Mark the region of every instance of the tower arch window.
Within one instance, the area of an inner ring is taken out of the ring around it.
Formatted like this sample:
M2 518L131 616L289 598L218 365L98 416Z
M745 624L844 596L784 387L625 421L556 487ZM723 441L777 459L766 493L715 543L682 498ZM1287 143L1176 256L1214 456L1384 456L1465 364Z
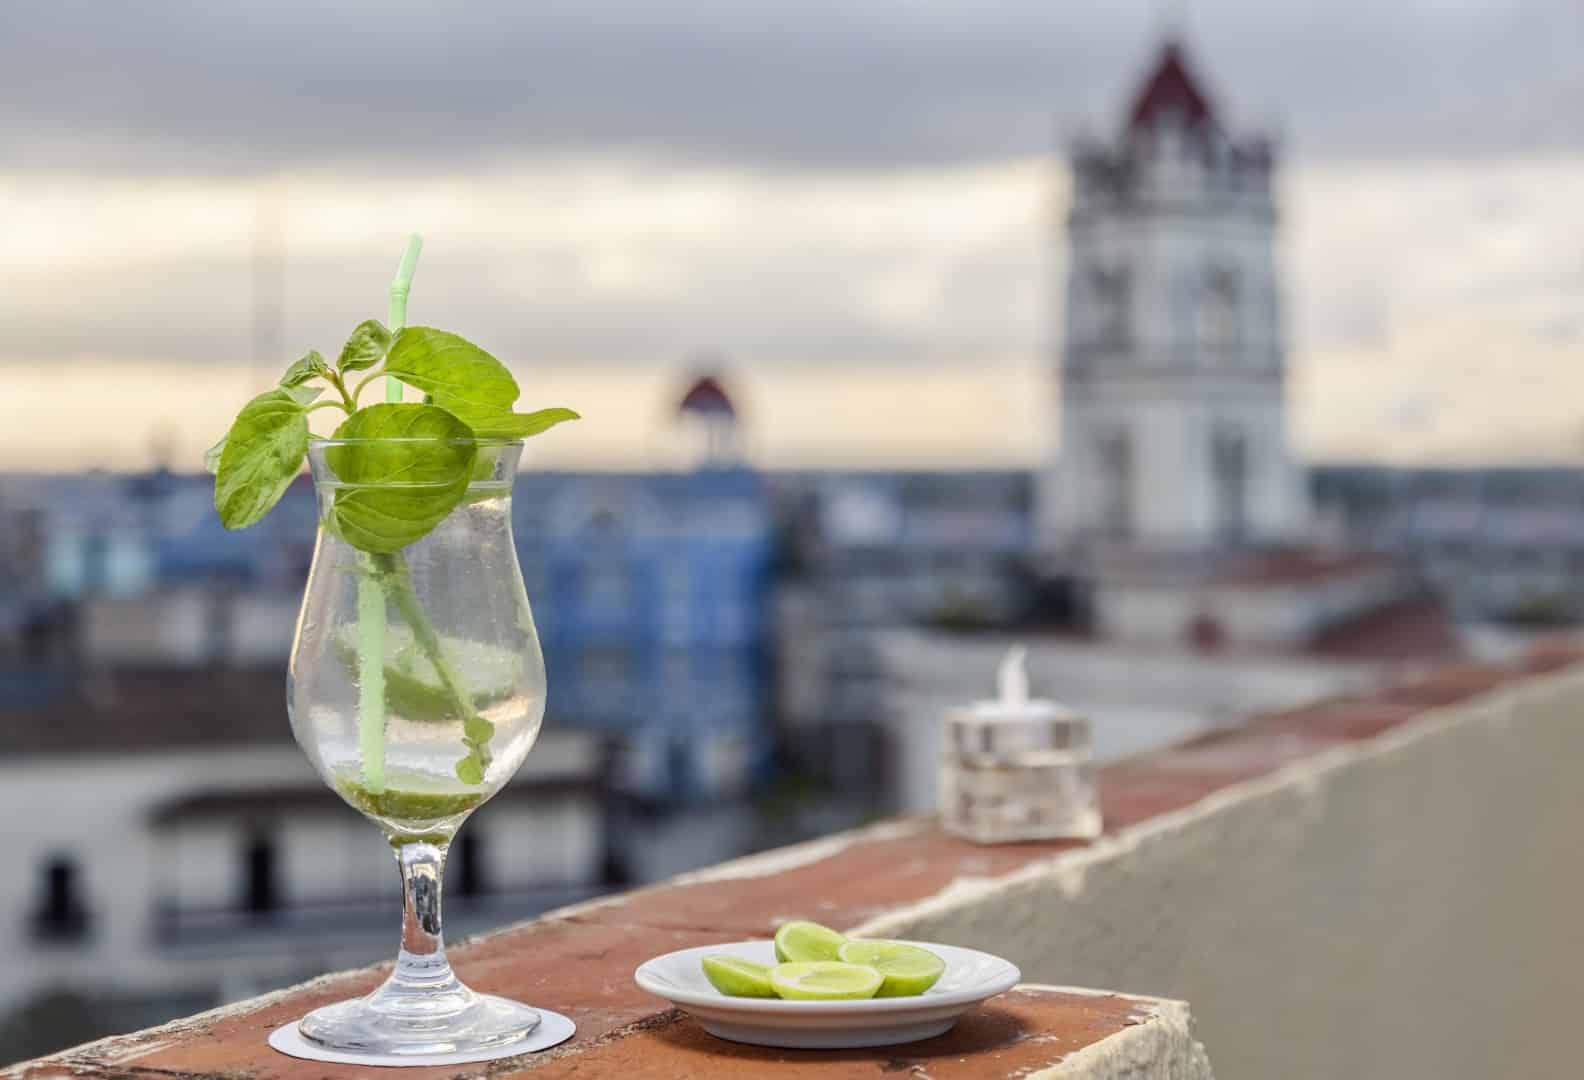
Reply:
M1123 426L1099 435L1096 443L1098 494L1098 527L1103 534L1115 538L1126 538L1132 535L1134 528L1134 450L1129 431Z
M1201 341L1215 358L1222 358L1241 343L1241 284L1237 273L1232 267L1211 266L1205 273L1200 304Z
M1211 460L1214 491L1216 534L1223 543L1238 543L1247 537L1249 531L1248 512L1248 480L1249 456L1246 436L1241 430L1231 426L1219 426L1212 433Z
M1093 321L1096 345L1113 348L1125 346L1131 341L1132 305L1132 280L1127 268L1098 266L1089 271L1089 291L1093 307Z

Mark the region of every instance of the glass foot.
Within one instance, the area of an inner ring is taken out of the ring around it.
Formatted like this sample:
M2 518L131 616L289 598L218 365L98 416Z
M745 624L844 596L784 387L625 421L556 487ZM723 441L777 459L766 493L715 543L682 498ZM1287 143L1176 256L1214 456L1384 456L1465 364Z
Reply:
M321 1007L305 1016L299 1023L299 1030L307 1040L336 1051L389 1055L425 1055L467 1053L501 1046L523 1039L540 1024L540 1014L528 1006L496 996L478 994L462 986L439 993L403 994L390 992L389 984L374 994Z

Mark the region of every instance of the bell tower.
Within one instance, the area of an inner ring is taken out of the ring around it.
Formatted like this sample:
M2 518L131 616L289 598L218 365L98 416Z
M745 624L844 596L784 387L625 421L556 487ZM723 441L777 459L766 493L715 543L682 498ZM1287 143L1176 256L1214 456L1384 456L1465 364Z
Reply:
M1304 538L1308 498L1287 444L1284 401L1285 366L1273 245L1277 216L1272 194L1273 151L1267 138L1229 135L1177 40L1168 38L1113 140L1080 142L1072 151L1072 201L1067 226L1066 324L1058 362L1061 386L1061 449L1040 480L1040 536L1045 550L1061 555L1106 548L1165 553L1195 553L1289 543Z

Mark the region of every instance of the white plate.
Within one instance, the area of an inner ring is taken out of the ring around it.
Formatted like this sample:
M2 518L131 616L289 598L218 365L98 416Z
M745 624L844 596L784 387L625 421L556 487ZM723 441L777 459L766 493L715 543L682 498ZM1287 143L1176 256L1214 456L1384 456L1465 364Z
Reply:
M919 996L840 1001L812 1001L733 997L721 994L710 985L702 972L701 961L704 956L724 954L766 964L776 963L772 941L757 940L678 950L644 962L634 974L640 988L670 1001L692 1014L709 1033L731 1041L783 1048L850 1048L892 1045L933 1037L950 1029L960 1015L977 1004L1014 986L1021 978L1017 967L1004 959L972 949L913 942L938 954L947 966L942 978L930 990Z

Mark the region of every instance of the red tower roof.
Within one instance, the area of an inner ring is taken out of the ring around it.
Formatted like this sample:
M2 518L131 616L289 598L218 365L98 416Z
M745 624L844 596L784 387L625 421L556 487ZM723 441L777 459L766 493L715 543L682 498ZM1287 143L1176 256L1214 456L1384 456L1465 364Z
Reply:
M706 374L699 377L692 385L683 397L679 405L679 411L728 416L735 416L735 409L729 397L715 376Z
M1181 122L1192 128L1214 124L1214 115L1208 98L1188 69L1180 44L1173 40L1166 43L1152 73L1136 98L1129 115L1128 128L1130 132L1151 129L1163 115L1175 114Z

